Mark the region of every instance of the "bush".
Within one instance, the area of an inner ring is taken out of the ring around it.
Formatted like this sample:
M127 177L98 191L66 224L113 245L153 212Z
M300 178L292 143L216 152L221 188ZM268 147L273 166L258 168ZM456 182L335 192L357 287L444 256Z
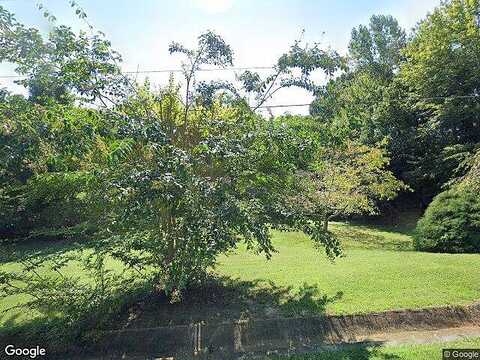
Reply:
M417 225L415 237L415 245L417 250L436 252L459 253L480 253L480 194L464 188L457 187L444 192L436 196Z

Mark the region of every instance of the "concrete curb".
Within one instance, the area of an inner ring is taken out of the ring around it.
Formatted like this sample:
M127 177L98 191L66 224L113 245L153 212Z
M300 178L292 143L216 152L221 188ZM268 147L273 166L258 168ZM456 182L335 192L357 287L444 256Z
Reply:
M279 352L290 352L303 351L321 346L362 342L370 335L410 331L432 330L470 326L480 326L480 302L464 307L444 307L416 310L403 310L366 314L274 319L255 319L218 323L200 323L188 325L142 329L128 329L104 332L104 340L101 345L104 354L112 354L112 350L120 356L130 356L142 354L151 354L159 357L181 359L235 359L247 354L264 354Z

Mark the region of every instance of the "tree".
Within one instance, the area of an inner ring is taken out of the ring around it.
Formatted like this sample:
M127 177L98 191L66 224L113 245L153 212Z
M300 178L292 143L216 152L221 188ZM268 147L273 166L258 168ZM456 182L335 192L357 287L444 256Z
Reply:
M469 187L474 191L480 190L480 149L475 154L469 157L469 169L465 176L463 177L462 182L462 186Z
M174 42L170 47L170 53L182 53L187 59L183 66L186 83L185 98L181 97L173 83L159 92L152 92L148 84L138 85L121 73L118 64L121 59L101 34L74 34L68 27L54 26L48 40L44 40L36 30L26 28L2 8L1 25L5 30L1 39L0 60L16 63L18 72L35 82L39 74L46 79L54 78L73 101L63 103L60 97L48 94L40 102L35 96L24 101L28 106L41 112L64 107L65 112L93 114L111 130L102 134L93 133L91 138L82 133L80 139L91 139L93 150L76 154L73 147L59 145L54 159L61 159L64 151L67 159L78 160L75 166L47 168L26 180L45 179L38 186L43 192L54 188L46 186L60 179L72 179L70 175L84 173L89 187L82 187L81 198L94 211L88 219L88 226L96 231L88 244L96 250L91 256L101 258L112 257L171 294L177 294L191 283L200 279L215 262L217 255L234 247L241 239L254 249L269 256L273 249L269 233L270 226L284 226L313 233L316 229L302 213L283 214L278 201L293 192L295 161L291 149L296 140L294 134L266 123L247 106L232 86L219 86L215 83L196 83L195 76L201 65L224 66L233 64L232 50L219 35L209 32L199 36L197 49L188 49ZM306 84L310 71L321 68L332 74L340 63L335 54L322 51L317 46L304 50L297 43L279 60L275 74L263 81L257 90L244 90L258 95L258 107L279 88ZM65 197L69 201L80 197L70 186ZM74 136L75 128L66 123L64 136ZM292 68L300 68L303 74L298 79L291 74ZM80 127L90 125L81 115L76 119ZM44 140L50 147L62 138L56 136L54 141ZM85 103L96 108L91 110L75 105ZM228 101L225 90L234 95L234 101ZM34 117L40 126L46 121L43 117ZM54 203L59 199L47 197ZM244 85L253 83L244 79ZM32 82L24 81L26 87Z
M420 23L407 42L404 33L393 18L384 16L373 16L369 26L361 26L353 30L349 50L349 54L353 67L343 75L331 81L320 91L311 109L313 115L332 126L332 132L338 138L357 140L364 144L371 145L387 140L387 149L392 159L390 169L411 187L422 205L426 206L436 194L457 177L464 175L480 140L478 89L479 28L478 23L479 1L455 1L447 1L437 8Z
M421 147L412 163L412 176L416 179L420 179L427 194L431 197L440 191L442 186L451 180L455 175L455 170L465 160L462 154L471 153L480 140L480 104L478 100L480 84L478 74L480 70L480 28L478 24L479 2L475 0L454 0L444 3L433 11L426 19L419 24L411 41L404 52L406 59L399 73L399 81L408 94L408 101L411 105L417 122L416 131L416 141Z
M6 95L0 103L0 157L2 161L0 168L0 237L12 238L45 237L57 239L80 234L86 228L82 225L86 220L87 206L84 195L93 177L93 170L107 160L113 138L109 125L99 116L98 111L52 102L46 107L17 95Z
M349 46L349 53L355 67L360 68L373 70L374 72L386 74L391 76L399 66L402 58L401 51L406 46L406 36L405 32L399 25L396 19L391 16L379 15L373 15L368 26L361 25L352 30Z
M402 59L401 51L406 46L406 36L404 30L400 28L396 19L391 16L377 15L371 17L369 27L362 25L353 29L349 46L349 57L352 66L340 76L329 81L325 87L317 89L317 96L310 109L312 114L319 117L320 121L329 123L333 126L332 133L337 137L345 139L358 140L362 143L370 145L378 144L391 135L389 127L389 117L395 113L388 110L392 106L390 86Z
M68 26L56 26L54 17L46 10L44 14L52 24L53 28L46 41L37 29L26 27L20 23L4 8L0 6L0 62L9 62L16 65L16 72L26 78L15 82L29 89L31 101L44 104L50 100L60 103L70 103L74 100L81 100L88 103L101 102L105 105L116 103L113 95L117 95L128 88L125 83L128 79L120 75L120 69L118 65L121 60L121 56L111 49L111 45L102 33L97 33L90 37L83 31L76 35ZM76 11L83 17L81 10Z
M290 48L288 52L282 55L274 66L272 74L262 80L261 76L257 72L245 71L237 77L242 83L244 92L248 95L253 95L255 102L251 107L254 112L259 108L277 92L284 88L293 87L297 87L302 88L314 94L319 91L322 87L311 80L310 75L314 70L321 70L329 77L333 76L336 71L341 69L345 69L345 60L337 52L332 50L326 51L320 48L319 44L315 43L311 46L305 45L303 47L301 41L297 40ZM299 71L299 75L295 74Z
M349 47L350 67L344 73L328 82L324 88L319 89L310 109L310 113L329 128L329 138L332 145L353 142L371 147L384 149L391 159L386 167L398 178L405 181L409 180L408 173L412 150L416 148L413 138L416 128L416 120L406 100L405 90L397 84L396 75L403 59L401 52L406 44L406 33L399 27L397 20L390 16L378 15L371 17L369 26L362 25L353 29Z
M297 175L298 181L303 184L303 190L289 199L291 206L295 207L299 206L310 214L309 216L320 221L323 226L324 234L328 235L328 224L330 220L343 216L360 215L367 214L372 215L377 213L377 200L392 200L400 190L405 189L404 184L397 180L391 172L387 170L389 160L383 149L369 147L348 142L344 145L334 148L325 148L320 151L316 159L308 170L299 171Z
M325 97L317 99L312 107L314 114L317 107L323 110L325 101L330 101L331 97L336 97L332 100L334 103L335 109L328 114L329 118L324 120L332 126L332 135L340 141L355 139L361 143L373 146L381 142L389 135L388 130L384 128L384 103L381 101L386 101L389 82L379 77L377 77L365 72L359 72L349 78L332 81L325 92Z
M148 88L138 92L138 97L129 97L128 106L120 107L129 120L124 125L134 131L127 136L135 138L134 144L122 159L122 165L105 169L98 197L106 202L100 207L114 209L106 223L97 227L109 230L101 234L108 249L107 253L139 271L148 271L168 293L177 294L194 281L198 281L215 262L218 254L228 251L242 239L249 247L269 257L273 249L270 236L270 227L285 227L313 234L321 229L312 225L310 219L300 212L282 213L281 200L295 191L293 178L297 159L293 154L294 144L299 142L292 131L266 123L249 108L232 85L213 83L201 83L196 88L194 78L200 64L226 65L232 61L230 49L217 34L208 33L199 37L199 48L191 51L178 44L171 45L170 51L185 54L192 67L185 71L187 87L192 85L183 102L176 91L171 88L160 95L150 93ZM152 114L148 119L142 119L142 128L134 126L136 120L134 115L143 104L149 104ZM301 66L293 60L277 71L276 77L288 75L287 66ZM222 90L234 95L235 102L225 102ZM263 102L267 93L262 90L259 102ZM331 251L337 244L323 243ZM276 80L272 78L268 86L273 86ZM282 81L275 86L287 86ZM320 61L317 66L326 66Z

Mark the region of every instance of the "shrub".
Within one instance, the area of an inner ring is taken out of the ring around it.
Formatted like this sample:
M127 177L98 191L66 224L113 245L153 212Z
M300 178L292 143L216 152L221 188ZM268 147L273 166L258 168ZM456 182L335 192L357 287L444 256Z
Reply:
M465 188L455 187L436 196L417 225L415 237L415 245L417 250L436 252L461 253L480 253L480 195L473 191Z

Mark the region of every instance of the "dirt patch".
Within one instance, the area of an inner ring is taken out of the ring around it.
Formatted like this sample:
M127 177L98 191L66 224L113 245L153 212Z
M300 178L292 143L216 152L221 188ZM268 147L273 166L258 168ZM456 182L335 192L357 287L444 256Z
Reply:
M400 332L375 334L357 338L361 342L380 342L384 345L394 346L406 344L426 344L448 342L456 341L467 338L475 338L480 337L480 323L478 327L468 326L431 330L404 331Z

